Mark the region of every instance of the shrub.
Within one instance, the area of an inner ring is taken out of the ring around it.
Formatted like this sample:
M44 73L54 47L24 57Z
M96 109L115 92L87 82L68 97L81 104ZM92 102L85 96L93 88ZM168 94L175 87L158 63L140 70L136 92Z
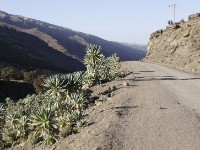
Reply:
M98 75L100 75L99 71L101 70L102 64L105 58L106 57L102 54L102 50L101 46L93 45L91 45L87 47L86 51L86 55L84 59L84 64L86 65L87 69L87 77L88 75L91 79L92 77L93 83L91 84L99 83L100 76Z
M1 79L6 80L19 80L23 79L22 74L19 70L13 67L7 67L3 68L0 72Z
M1 78L5 80L12 79L13 79L15 75L14 71L15 72L13 67L7 67L1 70Z
M56 96L63 96L63 94L64 94L66 90L66 86L67 86L65 82L65 78L64 80L63 76L59 75L55 75L48 77L44 82L43 86L47 88L47 92L46 93L47 95Z
M85 76L84 80L87 85L88 83L90 87L91 86L97 83L101 83L102 80L112 80L120 66L119 59L116 54L114 54L111 56L107 58L102 54L102 48L99 46L95 45L91 45L87 47L86 51L86 55L84 59L84 64L86 65L87 69L87 73Z
M25 81L29 83L34 83L32 82L36 79L37 75L37 71L31 71L27 72L24 72L23 75Z
M37 76L37 77L33 82L33 86L35 90L36 93L39 94L44 92L45 90L44 86L43 85L44 82L47 77L46 75L39 75L41 76Z

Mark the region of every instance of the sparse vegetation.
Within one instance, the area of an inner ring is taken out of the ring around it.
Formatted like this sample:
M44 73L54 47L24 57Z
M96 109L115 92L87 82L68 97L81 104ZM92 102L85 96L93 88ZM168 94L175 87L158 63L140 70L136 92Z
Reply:
M14 146L23 142L29 142L30 144L34 144L40 141L44 141L45 144L52 144L56 142L59 138L64 137L77 132L87 124L83 117L84 111L88 107L89 94L87 90L81 89L86 83L89 87L102 82L112 80L118 76L117 70L120 66L119 62L119 58L115 54L107 58L102 54L100 46L90 45L87 49L87 53L85 57L85 63L87 67L87 72L76 72L68 74L58 74L47 77L42 77L35 80L34 84L38 89L38 94L29 95L15 103L12 99L8 98L6 99L6 103L0 105L0 136L1 140L0 147L7 147ZM27 76L27 81L34 79L33 76L28 74L23 74ZM44 81L43 88L36 82Z

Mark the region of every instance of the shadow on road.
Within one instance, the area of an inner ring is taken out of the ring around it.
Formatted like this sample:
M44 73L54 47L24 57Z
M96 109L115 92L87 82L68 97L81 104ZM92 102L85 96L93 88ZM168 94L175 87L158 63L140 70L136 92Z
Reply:
M136 105L134 106L126 106L114 107L110 109L127 109L138 108L138 106Z
M148 72L146 73L151 72L156 72L154 71L138 71L140 72L144 72L142 73Z
M185 81L190 80L200 80L200 78L182 78L168 77L162 76L164 77L150 77L150 78L146 76L144 77L138 77L135 79L133 80L136 81L148 81L163 80L181 80Z

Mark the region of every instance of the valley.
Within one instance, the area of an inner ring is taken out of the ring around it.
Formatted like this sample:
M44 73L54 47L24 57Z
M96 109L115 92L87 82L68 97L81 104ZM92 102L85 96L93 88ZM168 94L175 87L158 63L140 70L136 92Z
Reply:
M16 150L84 150L167 150L171 149L184 150L197 150L200 146L200 92L200 58L199 34L200 14L190 15L188 21L183 20L151 34L148 46L137 44L113 42L85 33L37 20L0 11L0 99L2 103L0 103L0 146L5 149Z

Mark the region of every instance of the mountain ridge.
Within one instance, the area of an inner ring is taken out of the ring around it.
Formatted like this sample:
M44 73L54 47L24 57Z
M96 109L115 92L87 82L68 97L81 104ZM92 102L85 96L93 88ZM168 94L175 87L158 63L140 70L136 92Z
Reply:
M28 34L32 36L36 37L45 43L46 43L49 48L59 52L66 56L66 64L68 60L70 57L73 63L71 64L78 64L76 65L71 65L71 67L68 63L68 69L75 70L79 70L84 69L82 63L83 57L84 59L85 51L86 47L90 44L94 44L99 45L102 47L104 55L107 56L111 55L116 52L122 61L129 60L139 60L145 57L145 52L140 51L140 50L129 47L116 42L113 42L105 40L96 36L72 30L64 27L58 26L38 20L25 17L16 15L12 15L2 11L0 11L0 22L1 26L5 26L12 29L16 30L16 32L20 32Z

